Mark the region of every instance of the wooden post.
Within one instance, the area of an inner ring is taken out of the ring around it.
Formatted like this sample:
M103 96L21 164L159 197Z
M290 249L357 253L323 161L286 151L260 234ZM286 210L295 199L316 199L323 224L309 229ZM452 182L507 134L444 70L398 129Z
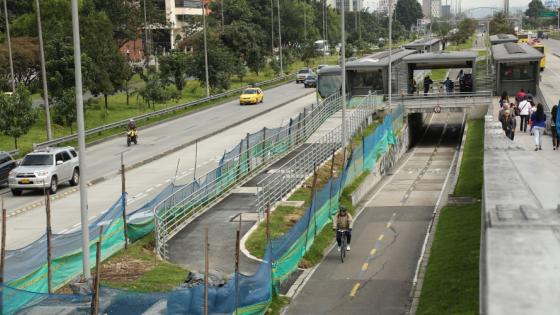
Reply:
M209 251L208 236L208 228L206 228L205 233L206 231L205 238L205 288L205 315L208 315L208 275L209 261L208 255Z
M247 154L246 152L247 159L248 171L249 173L251 169L250 156L250 135L251 134L247 133Z
M362 135L362 139L363 155L363 161L362 163L363 167L363 171L365 171L365 161L366 155L365 140L365 136Z
M236 262L235 271L237 272L236 285L236 309L235 314L237 315L238 313L238 307L239 287L239 276L240 278L239 266L240 254L239 256L240 246L240 231L237 231L236 248ZM241 214L240 216L240 223L241 221Z
M127 227L126 208L126 204L127 203L123 202L123 226L125 241L125 250L129 249L128 248L128 238ZM123 197L126 191L125 180L125 168L123 160L123 153L121 153L121 169L122 189L122 195Z
M332 160L330 173L330 177L332 180L334 168L335 162L335 155L336 151L337 150L333 149Z
M239 180L239 173L241 165L242 153L243 143L243 139L241 139L240 144L239 157L238 161L238 165L236 173L236 180Z
M308 224L306 232L306 239L305 246L304 250L306 251L307 249L309 230L309 229L311 221L313 209L313 202L317 178L316 163L314 163L314 174L313 181L311 189L310 200L309 204L311 205L310 210L308 218Z
M100 232L99 239L97 243L96 264L96 274L94 284L95 282L94 291L94 305L93 314L96 315L98 314L99 302L99 296L100 274L100 268L101 254L102 242L103 230L103 226L100 227Z
M50 191L46 190L47 199L46 200L46 208L47 230L47 244L48 272L48 289L50 294L52 294L52 238L52 229L51 225L50 204Z
M311 107L312 115L312 119L314 119L314 104L312 104Z
M198 138L195 143L195 163L193 176L193 180L196 180L196 176L197 162L197 148Z
M4 284L4 278L5 257L6 229L6 210L4 207L4 196L2 196L2 236L1 247L0 268L0 284ZM3 298L2 300L2 305L3 303Z

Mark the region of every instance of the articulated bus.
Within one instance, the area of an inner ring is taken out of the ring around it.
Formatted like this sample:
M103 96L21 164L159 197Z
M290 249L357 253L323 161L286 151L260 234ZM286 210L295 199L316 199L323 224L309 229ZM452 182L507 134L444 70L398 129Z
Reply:
M515 35L518 37L518 43L527 43L529 40L530 39L530 35L528 34L519 34Z
M328 97L340 91L342 87L342 71L340 66L327 66L319 69L318 75L317 92L319 99L323 100Z
M537 44L531 44L531 46L541 52L545 57L541 59L540 66L540 71L543 71L546 65L546 47L545 45Z

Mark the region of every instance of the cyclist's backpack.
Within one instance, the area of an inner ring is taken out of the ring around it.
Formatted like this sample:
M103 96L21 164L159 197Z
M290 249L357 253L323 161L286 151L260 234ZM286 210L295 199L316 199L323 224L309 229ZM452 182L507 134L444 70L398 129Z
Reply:
M454 83L452 80L449 85L450 90L451 89L454 89Z

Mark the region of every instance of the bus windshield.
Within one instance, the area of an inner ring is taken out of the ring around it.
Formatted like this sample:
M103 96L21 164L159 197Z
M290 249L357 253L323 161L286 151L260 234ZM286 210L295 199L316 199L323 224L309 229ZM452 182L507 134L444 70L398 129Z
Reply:
M327 74L323 75L319 74L318 77L318 91L320 98L324 99L336 93L341 90L342 82L341 74Z
M519 34L516 36L520 39L528 39L529 37L529 35L523 34Z
M545 52L544 51L544 47L533 47L542 53L544 54Z

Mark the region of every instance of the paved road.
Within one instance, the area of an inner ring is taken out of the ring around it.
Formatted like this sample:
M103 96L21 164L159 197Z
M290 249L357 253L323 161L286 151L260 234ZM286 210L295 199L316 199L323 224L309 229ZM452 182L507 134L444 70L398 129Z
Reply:
M207 134L266 109L312 91L294 83L266 91L263 104L248 106L241 106L235 101L161 125L150 128L140 133L139 145L128 147L123 137L87 149L87 162L88 180L116 171L120 164L120 153L124 152L125 165L129 165L170 149L179 145ZM253 133L265 126L272 128L287 120L315 102L315 95L310 95L303 98L204 141L199 142L197 177L209 171L217 166L216 158L221 157L225 149L231 149L248 133ZM177 156L181 156L181 163L179 173L183 172L194 167L194 147L190 147L127 174L127 185L130 196L144 197L149 200L148 196L155 196L166 185L170 182L169 178L174 175L177 164ZM14 197L8 189L4 188L0 192L5 198L5 203L8 213L43 200L43 192L35 191L24 192L21 196ZM120 188L114 190L108 189L107 194L89 198L91 206L92 200L101 202L103 209L94 208L100 212L109 208L120 194ZM54 228L54 232L58 232L80 221L77 216L71 223L62 217L59 226ZM104 190L108 185L102 183L90 187L88 191ZM74 189L68 184L61 184L59 192ZM75 213L78 208L79 202L77 198L71 207ZM135 180L131 177L133 173L145 175ZM166 184L160 187L152 187L152 182ZM192 178L192 174L180 181L183 183ZM164 176L164 180L159 180L157 176ZM157 173L155 177L150 177L152 172ZM53 204L53 208L57 206L58 201ZM112 181L121 181L118 177ZM144 193L151 188L150 193ZM26 243L18 241L19 244Z
M371 191L364 200L373 199L357 218L354 226L351 248L343 264L336 248L330 251L314 272L307 283L291 303L285 314L404 314L406 307L409 302L412 285L426 232L456 149L462 120L462 113L452 113L446 126L447 114L436 114L423 140L411 152L407 152L391 172L395 175L388 176ZM440 139L442 144L435 155L434 152ZM422 171L428 165L427 172Z

